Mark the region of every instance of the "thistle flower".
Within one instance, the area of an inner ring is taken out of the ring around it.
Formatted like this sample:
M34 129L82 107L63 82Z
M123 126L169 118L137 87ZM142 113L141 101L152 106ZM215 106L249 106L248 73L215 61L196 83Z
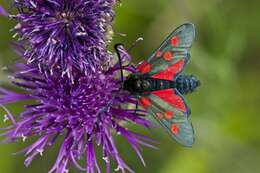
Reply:
M130 109L124 105L137 103L136 99L123 90L121 86L122 81L116 78L116 73L121 68L119 64L111 65L112 56L107 51L108 36L107 32L111 26L114 14L113 7L116 0L14 0L14 6L19 14L9 16L17 20L18 24L14 27L15 35L19 35L22 44L17 44L17 53L29 63L25 64L17 64L18 71L13 75L12 80L15 85L25 89L27 93L18 93L0 88L0 105L6 112L5 121L10 120L12 124L2 130L6 130L0 135L5 137L5 142L12 142L20 139L24 141L28 138L33 137L37 139L34 143L23 150L26 156L25 165L29 165L37 155L43 155L46 149L54 145L56 140L60 137L64 137L55 163L48 173L67 173L69 163L73 163L79 170L90 173L101 172L93 146L98 145L103 151L102 157L106 166L106 173L111 172L110 161L114 160L118 165L117 170L133 172L127 165L120 156L113 138L115 134L123 136L130 144L141 160L145 164L140 151L140 145L155 148L150 143L155 142L148 138L133 132L124 127L124 123L129 122L150 128L152 123L145 119L145 112L141 110ZM34 104L26 105L17 120L3 105L25 100L34 100ZM122 62L132 60L125 50L121 48ZM135 68L127 65L124 70L135 72ZM0 15L8 16L6 12L0 7ZM87 160L83 166L77 162Z
M1 135L6 137L6 142L11 142L20 139L25 140L30 137L35 136L39 138L31 145L23 150L26 156L25 165L28 166L37 155L42 155L47 148L53 145L58 137L64 136L64 140L62 144L56 161L50 172L63 173L68 172L68 165L71 161L79 170L91 173L101 173L101 169L99 168L94 148L94 145L100 146L103 151L103 159L106 165L107 173L110 173L110 159L114 160L118 165L117 170L133 172L122 159L119 154L112 136L114 134L121 135L126 138L141 160L144 164L139 148L140 145L154 147L149 143L154 142L148 138L135 133L121 126L123 122L130 122L147 127L151 126L150 122L144 118L145 113L139 110L123 108L123 104L133 104L137 101L127 93L121 90L121 81L115 78L115 74L119 68L118 64L112 67L105 73L99 72L86 76L79 71L75 77L75 83L71 83L69 78L66 76L61 77L62 70L56 70L51 72L46 69L44 74L39 71L37 66L18 64L20 71L13 76L13 83L18 86L26 89L27 94L21 94L1 89L0 105L25 100L35 100L36 104L26 105L24 110L20 115L20 120L17 122L8 110L5 120L10 120L13 124ZM86 158L85 167L81 166L77 161ZM127 70L136 70L131 67L123 67ZM122 61L126 61L125 57Z
M51 68L61 68L63 72L62 75L66 74L71 78L74 69L79 70L87 74L102 69L104 63L110 61L110 56L107 55L107 49L106 49L108 41L107 34L110 29L114 14L113 9L116 0L34 0L16 0L13 5L19 13L15 15L10 15L10 17L16 19L18 23L13 29L16 33L15 35L20 36L19 40L27 40L27 46L24 55L27 59L28 63L36 62L50 67Z

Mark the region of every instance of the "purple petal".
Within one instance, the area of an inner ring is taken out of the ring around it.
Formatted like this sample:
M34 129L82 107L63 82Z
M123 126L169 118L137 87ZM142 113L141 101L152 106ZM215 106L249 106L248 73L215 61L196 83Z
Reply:
M25 94L21 94L10 91L3 88L0 88L0 104L7 104L16 102L21 101L27 100L31 100L33 98L30 96Z
M0 16L4 16L7 17L9 15L1 5L0 6Z

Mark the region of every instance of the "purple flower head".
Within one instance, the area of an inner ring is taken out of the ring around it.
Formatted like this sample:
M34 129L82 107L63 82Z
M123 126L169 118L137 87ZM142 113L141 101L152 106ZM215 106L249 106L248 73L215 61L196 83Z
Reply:
M109 61L110 57L107 52L108 32L111 31L111 24L114 17L113 7L116 1L114 0L33 0L18 0L14 2L14 7L18 10L18 14L9 16L17 20L18 24L14 27L14 31L20 36L20 40L26 40L27 42L26 50L23 55L27 58L28 63L36 62L52 68L58 68L62 69L63 75L66 74L70 77L75 69L83 72L87 74L93 71L101 70L104 63Z
M11 142L19 139L26 140L26 138L36 136L38 139L31 145L23 150L26 156L25 165L28 166L37 155L43 155L45 150L49 147L53 145L58 137L65 136L59 151L56 161L50 172L61 173L66 173L68 170L68 164L72 163L80 170L90 173L101 172L96 156L94 146L96 145L102 148L103 153L102 157L106 166L107 173L111 170L109 161L113 160L119 165L116 170L133 172L126 164L119 155L113 136L115 134L125 137L144 164L139 148L140 145L154 147L148 143L154 142L149 139L133 132L123 127L124 122L130 122L147 127L151 126L150 122L144 118L145 113L141 110L130 109L125 105L130 104L135 104L137 101L126 92L121 89L121 81L114 76L120 68L117 63L106 72L99 72L86 76L79 71L74 74L75 82L71 83L70 79L66 76L61 77L62 70L55 70L51 72L46 69L44 74L40 72L38 67L33 67L32 64L26 65L18 64L20 71L14 75L13 83L20 87L26 89L27 94L21 94L1 89L0 105L25 100L35 100L35 104L26 105L24 110L20 115L19 122L14 118L8 110L3 107L7 113L6 120L10 120L13 124L1 135L6 137L6 142ZM86 160L85 166L81 166L77 161L82 160ZM136 70L128 66L124 70ZM123 61L128 60L123 57Z

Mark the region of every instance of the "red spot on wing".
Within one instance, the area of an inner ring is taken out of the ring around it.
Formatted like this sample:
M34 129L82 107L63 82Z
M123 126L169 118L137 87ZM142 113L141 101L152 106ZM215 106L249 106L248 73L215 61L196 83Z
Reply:
M175 37L172 37L171 41L171 45L175 47L178 45L180 40L178 36L173 36Z
M166 119L172 119L174 114L173 113L172 111L165 111L164 116Z
M151 103L150 99L146 97L141 97L139 100L141 104L144 108L146 108L150 107Z
M156 57L161 57L162 56L162 52L161 51L157 51L156 53Z
M151 64L150 64L146 61L143 62L139 65L137 67L138 71L143 74L147 73L151 71Z
M152 77L154 78L168 80L173 80L176 74L182 70L185 63L184 59L181 60L176 63L171 65L166 69L158 73L153 75Z
M174 135L177 135L179 133L179 129L177 125L177 123L176 125L175 123L171 125L171 130Z
M162 118L163 120L164 116L162 113L158 112L159 113L156 113L157 118L161 120Z
M175 93L174 89L163 89L165 90L160 90L154 91L151 93L157 96L175 108L176 108L184 112L187 112L186 106L182 98Z
M170 51L168 51L163 54L163 59L167 61L169 61L173 59L173 53Z

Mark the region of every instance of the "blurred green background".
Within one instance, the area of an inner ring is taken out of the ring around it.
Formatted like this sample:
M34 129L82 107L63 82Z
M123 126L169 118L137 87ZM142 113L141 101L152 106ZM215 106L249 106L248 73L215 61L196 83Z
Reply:
M196 74L203 83L196 93L186 96L192 111L191 119L196 133L196 144L191 148L184 148L178 145L161 129L149 131L136 127L130 127L153 138L160 142L158 151L143 147L143 153L147 164L144 168L134 153L123 140L118 139L118 146L126 162L138 173L148 172L153 173L251 173L260 172L260 117L259 113L260 93L259 87L260 61L259 55L260 37L260 13L259 9L260 5L259 0L153 0L122 0L124 4L116 7L117 16L115 22L115 31L127 34L126 38L115 33L114 43L120 42L130 46L139 36L143 37L144 41L138 44L131 52L135 62L142 60L150 54L176 26L188 21L193 22L197 27L197 36L191 52L192 57L186 72ZM0 145L0 173L47 173L53 163L57 154L58 145L45 153L44 157L38 157L29 168L25 168L23 164L24 155L11 155L20 149L26 144L18 143ZM4 66L13 63L16 56L10 46L11 34L9 30L14 24L7 19L0 17L0 65ZM1 85L7 85L7 74L0 72ZM11 111L15 114L21 110L21 106L13 105ZM0 3L7 7L6 0L0 0ZM80 171L72 170L71 172L75 173ZM0 125L4 126L1 119ZM4 118L2 114L0 119Z

